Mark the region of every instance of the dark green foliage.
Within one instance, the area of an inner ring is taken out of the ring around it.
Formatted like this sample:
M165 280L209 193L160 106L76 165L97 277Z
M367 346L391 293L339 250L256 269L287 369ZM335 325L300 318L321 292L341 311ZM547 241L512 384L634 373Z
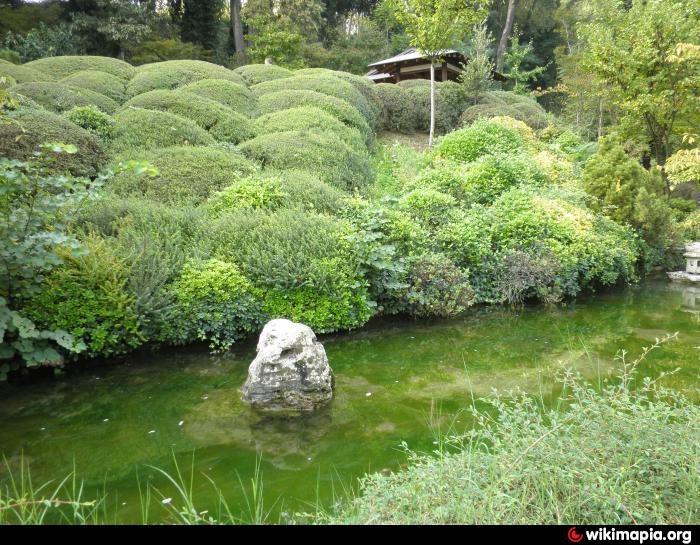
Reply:
M371 140L372 132L368 124L362 115L348 103L336 97L308 90L290 90L271 93L261 96L258 100L258 106L262 114L304 106L311 106L319 108L336 117L346 124L359 130L367 140Z
M12 89L13 92L27 97L48 110L59 113L64 112L78 106L95 106L104 112L110 114L117 110L118 104L110 98L94 91L52 82L32 82L15 85Z
M221 66L203 61L193 60L173 60L143 65L136 68L136 74L127 86L127 94L132 97L148 91L159 89L172 89L204 79L221 79L241 84L245 83L239 75Z
M114 118L105 113L93 106L76 107L63 114L68 120L96 135L104 141L110 139L112 135L115 123Z
M238 210L221 216L211 227L207 239L212 255L237 264L243 273L264 290L263 311L267 317L284 317L306 323L316 331L323 332L358 327L366 322L372 314L364 282L357 272L353 257L343 239L348 226L337 219L312 213L303 213L298 210L281 210L274 212L263 210Z
M25 66L46 74L50 77L57 80L78 72L89 70L109 73L122 79L127 80L134 76L135 70L130 64L115 58L98 56L57 56L38 59L25 64Z
M207 61L211 59L211 52L204 49L201 46L191 43L182 42L180 39L168 38L166 39L151 39L140 42L134 49L129 60L135 66L171 60L184 60L186 59Z
M472 126L452 132L444 137L439 143L437 150L438 157L459 161L470 162L483 155L501 153L507 154L520 151L523 145L521 137L514 131L499 124L483 120L476 122Z
M331 133L326 133L315 130L291 131L262 135L242 144L241 148L246 155L260 162L265 166L277 169L303 169L317 172L323 181L340 188L348 190L367 187L373 180L374 175L371 163L367 154L360 153L352 149L339 138Z
M254 123L254 132L258 135L295 130L317 129L323 132L331 132L357 151L366 151L366 142L362 134L357 130L346 125L337 118L323 110L312 106L304 106L270 113L256 119Z
M0 216L4 218L0 225L0 340L0 380L5 380L9 371L25 366L30 367L45 365L58 366L63 363L62 354L56 349L62 348L70 352L82 352L86 346L61 327L46 324L46 316L34 316L25 308L27 301L41 294L45 283L45 276L60 267L65 259L80 255L82 248L77 239L69 234L67 226L81 206L91 197L102 181L54 174L50 166L54 155L70 154L76 151L70 146L53 144L36 151L31 163L0 158L0 185L2 192L0 203Z
M198 250L207 220L199 210L186 207L172 207L150 200L134 198L119 198L111 193L89 206L82 209L77 227L84 231L96 231L105 238L121 261L129 264L127 290L135 296L134 306L141 322L143 334L150 342L165 342L169 325L176 319L176 302L170 286L179 274L185 262L199 255Z
M585 166L582 179L585 190L596 198L595 208L619 223L633 226L651 247L655 255L645 256L651 263L663 259L664 250L673 245L674 240L671 224L671 211L664 197L664 184L659 171L648 172L635 160L627 156L622 146L609 139L601 139L597 153L590 158Z
M217 44L217 37L221 15L223 10L224 4L224 0L183 0L182 4L183 8L181 22L181 28L182 40L198 44L207 49L213 50Z
M444 134L458 128L461 124L461 116L468 103L468 99L462 86L454 82L447 81L445 82L436 82L435 105L435 129L438 134ZM430 125L430 86L428 80L407 80L407 82L425 82L425 84L415 84L404 88L411 106L416 116L415 124L417 131L428 132Z
M265 82L252 86L251 90L257 98L275 92L291 90L308 90L332 96L345 101L360 112L371 127L376 126L377 119L373 110L364 95L351 84L332 75L319 74L297 76Z
M476 206L467 211L460 220L445 226L439 234L442 248L458 265L469 268L473 275L472 284L480 301L501 301L505 297L498 287L498 278L503 266L502 257L510 251L524 251L531 255L548 254L561 265L551 288L567 296L574 296L582 289L624 281L630 281L635 279L636 244L631 232L606 218L595 214L563 193L539 191L523 188L514 188L501 195L488 207Z
M480 119L489 119L493 117L506 116L522 121L534 129L543 129L551 123L550 117L542 107L535 100L525 96L505 91L489 91L481 96L478 103L465 109L461 119L461 124L468 125Z
M90 90L99 93L108 97L120 104L126 100L126 82L122 79L109 73L92 70L87 70L74 73L67 77L60 80L60 82L71 87L75 87Z
M78 257L67 254L63 255L64 266L55 270L45 281L42 291L28 302L26 310L29 317L46 328L63 330L85 343L87 348L85 355L92 357L104 357L126 353L143 343L139 320L134 307L134 297L126 290L127 266L116 258L106 242L96 236L86 240L87 254Z
M415 317L452 317L460 314L475 302L475 297L470 285L468 275L465 271L461 270L447 257L441 254L434 254L428 253L420 256L413 261L407 276L408 289L406 294L407 312Z
M203 261L195 261L187 263L173 285L173 291L176 300L177 316L168 327L171 343L184 344L198 340L209 342L210 348L216 351L227 350L240 338L257 330L262 322L262 314L260 308L259 294L250 281L242 275L236 265L216 259Z
M173 91L165 90L155 90L138 95L124 104L125 109L131 107L166 112L191 120L203 129L207 130L216 140L227 142L237 143L250 138L253 134L251 124L248 118L215 101L177 89Z
M257 166L244 157L222 149L197 146L175 146L143 152L131 151L124 155L123 160L145 160L158 170L158 174L153 177L144 176L128 171L117 174L107 187L109 191L122 196L142 196L150 200L165 203L174 206L195 205L203 202L214 193L223 189L244 177L251 175L257 170Z
M382 104L382 110L380 120L380 125L382 129L402 133L411 133L418 131L418 122L419 114L416 106L411 100L411 98L405 88L394 84L384 83L380 83L376 85L376 93Z
M48 81L52 80L52 77L33 69L23 65L17 65L0 59L0 76L10 76L18 83L36 82L43 81Z
M41 143L52 142L61 142L74 145L77 149L75 154L60 153L52 159L52 168L58 172L68 172L80 176L95 176L105 160L105 155L99 138L59 115L43 110L22 108L9 114L9 121L0 125L0 156L23 160L30 159Z
M263 64L249 64L237 68L233 71L241 76L247 85L252 86L264 82L282 78L286 78L292 76L293 72L280 66Z
M122 110L115 115L116 122L112 141L109 148L112 154L129 151L147 149L159 148L178 145L209 145L215 143L215 139L206 131L193 122L170 113L129 107Z
M251 92L243 85L230 81L218 79L205 79L181 87L180 90L213 100L241 114L251 117L257 116L257 107L256 102Z

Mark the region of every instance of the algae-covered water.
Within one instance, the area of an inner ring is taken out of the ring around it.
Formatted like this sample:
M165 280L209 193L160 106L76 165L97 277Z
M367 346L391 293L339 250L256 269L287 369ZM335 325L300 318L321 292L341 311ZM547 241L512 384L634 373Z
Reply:
M624 290L601 293L557 308L531 307L514 311L502 308L474 310L458 320L424 322L381 320L356 333L321 337L337 380L335 397L330 406L310 417L286 419L260 417L241 403L239 391L254 353L254 340L225 355L212 356L200 347L139 354L118 365L93 365L62 378L0 387L0 451L16 470L22 457L29 462L35 482L61 478L74 468L89 490L108 490L112 515L118 522L140 522L142 518L138 483L152 482L168 496L175 493L153 466L173 471L173 456L188 473L193 462L195 475L194 497L198 505L214 509L216 492L205 475L215 482L234 511L247 511L241 481L249 494L257 460L261 471L265 504L277 516L312 509L317 500L327 507L344 487L356 487L357 478L366 472L397 469L407 462L401 443L416 451L432 451L439 431L470 426L468 414L459 411L495 390L519 389L555 401L559 390L553 378L560 367L569 365L594 382L611 375L616 366L615 355L623 347L633 356L660 336L678 331L678 339L653 352L640 368L644 376L681 368L664 383L700 401L700 290L655 281ZM151 522L166 513L151 509ZM8 472L0 469L0 486Z

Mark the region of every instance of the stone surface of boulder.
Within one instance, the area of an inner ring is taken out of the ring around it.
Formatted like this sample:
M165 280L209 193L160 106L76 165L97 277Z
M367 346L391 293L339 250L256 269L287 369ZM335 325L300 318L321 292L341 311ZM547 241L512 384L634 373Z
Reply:
M333 394L334 378L323 346L316 338L315 334L308 326L285 319L275 319L266 324L260 336L257 348L257 355L249 367L248 377L242 388L243 400L255 408L276 411L310 411L329 401Z

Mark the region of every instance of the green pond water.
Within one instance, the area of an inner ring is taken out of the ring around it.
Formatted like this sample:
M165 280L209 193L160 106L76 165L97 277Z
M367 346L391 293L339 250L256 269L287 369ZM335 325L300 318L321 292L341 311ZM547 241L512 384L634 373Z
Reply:
M559 391L553 375L564 365L572 366L592 382L611 376L616 366L615 355L622 347L634 355L664 334L678 332L678 339L653 352L640 368L643 375L654 376L681 367L665 383L700 401L700 291L654 280L629 289L600 293L557 308L532 307L516 310L502 308L476 309L459 319L444 321L381 320L355 333L321 337L336 377L336 395L331 405L310 417L286 419L259 416L241 403L239 391L254 353L254 340L225 355L212 356L202 347L138 354L117 365L91 365L62 378L0 387L0 450L16 470L22 455L29 462L35 482L62 477L75 468L90 490L107 488L115 521L141 522L137 474L142 484L150 481L168 495L173 492L151 465L173 471L173 456L189 470L194 455L194 473L210 477L222 491L234 511L246 509L240 481L249 484L259 457L266 504L278 516L286 512L309 511L319 498L326 506L343 486L356 486L357 478L366 472L398 469L407 462L401 443L416 451L431 452L440 429L469 427L469 415L459 411L494 390L519 389L555 401ZM216 493L207 479L197 477L194 492L198 506L214 509ZM153 522L166 512L159 504L150 513ZM0 486L8 476L0 469Z

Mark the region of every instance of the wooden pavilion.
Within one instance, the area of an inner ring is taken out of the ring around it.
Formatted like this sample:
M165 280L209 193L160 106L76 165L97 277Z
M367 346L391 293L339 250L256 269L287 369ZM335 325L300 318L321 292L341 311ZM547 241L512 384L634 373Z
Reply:
M369 64L370 71L365 76L376 83L398 83L405 80L414 79L430 79L430 63L425 55L418 48L412 47L392 57ZM435 64L435 81L456 80L461 71L461 65L466 63L466 58L460 53L454 50L444 50L441 54L441 61Z

